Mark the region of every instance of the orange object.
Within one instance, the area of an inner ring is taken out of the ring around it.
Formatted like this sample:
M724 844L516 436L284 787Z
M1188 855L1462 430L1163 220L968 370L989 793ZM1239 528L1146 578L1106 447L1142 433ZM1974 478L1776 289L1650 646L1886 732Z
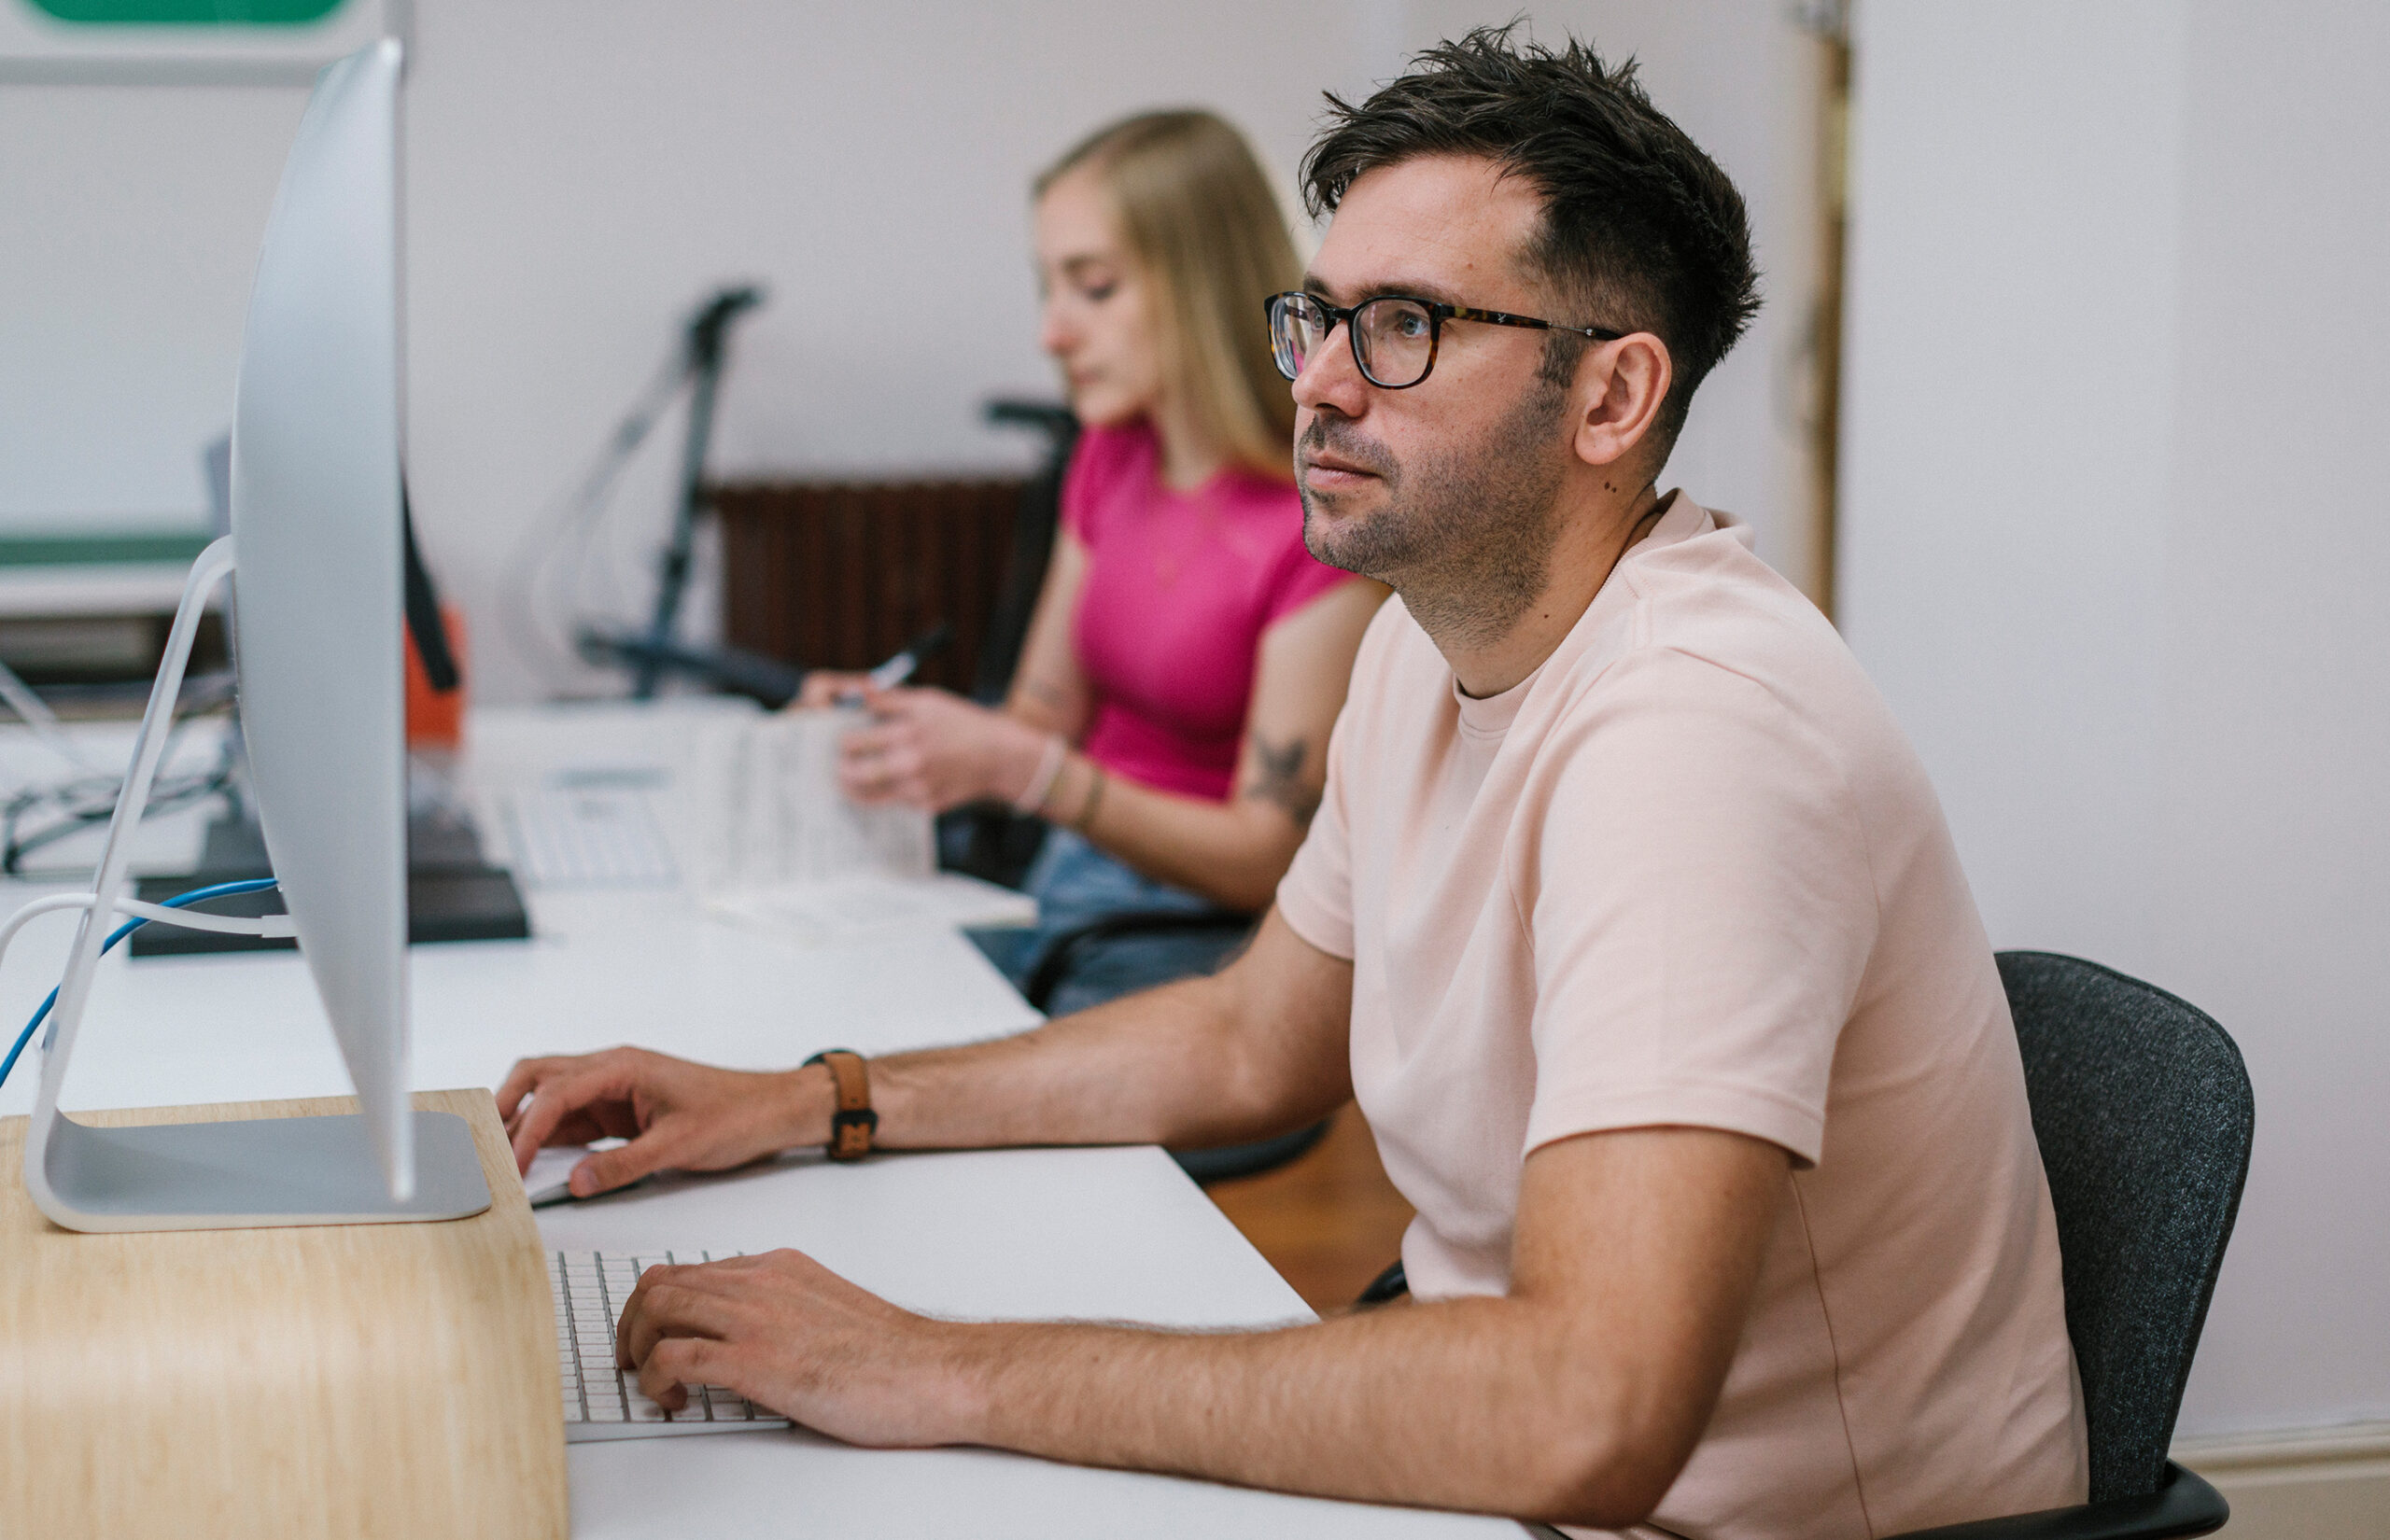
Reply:
M457 688L445 693L434 692L411 637L404 646L406 740L410 749L461 749L469 669L467 641L463 613L458 608L443 605L441 612L452 654L456 660L458 677Z

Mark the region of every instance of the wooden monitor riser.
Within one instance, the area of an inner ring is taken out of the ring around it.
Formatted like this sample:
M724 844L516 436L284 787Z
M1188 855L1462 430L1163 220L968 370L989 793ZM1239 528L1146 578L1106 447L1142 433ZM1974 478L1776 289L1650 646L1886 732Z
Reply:
M488 1091L419 1093L415 1107L455 1113L470 1123L495 1202L485 1213L453 1222L128 1234L77 1234L55 1227L32 1206L21 1181L26 1118L0 1118L0 1531L53 1540L230 1537L322 1540L564 1540L569 1523L556 1353L541 1245ZM77 1113L91 1124L166 1123L354 1113L352 1098Z

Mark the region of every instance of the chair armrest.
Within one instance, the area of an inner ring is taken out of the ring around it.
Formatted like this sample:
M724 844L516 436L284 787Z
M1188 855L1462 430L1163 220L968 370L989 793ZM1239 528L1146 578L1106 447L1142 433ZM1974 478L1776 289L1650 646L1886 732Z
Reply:
M1090 945L1127 935L1210 931L1240 934L1253 926L1254 917L1225 911L1148 910L1107 914L1053 936L1030 972L1021 992L1030 1004L1043 1013L1079 953Z
M2200 1477L2170 1461L2155 1491L2141 1495L1915 1531L1887 1540L2164 1540L2206 1534L2223 1527L2229 1516L2229 1505L2219 1492Z
M1404 1263L1399 1258L1367 1285L1355 1301L1356 1308L1373 1307L1388 1303L1408 1294L1409 1290Z

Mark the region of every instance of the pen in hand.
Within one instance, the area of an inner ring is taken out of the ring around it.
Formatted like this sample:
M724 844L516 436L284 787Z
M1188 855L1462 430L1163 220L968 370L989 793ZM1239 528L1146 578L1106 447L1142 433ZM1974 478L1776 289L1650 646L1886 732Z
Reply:
M933 655L951 639L951 627L946 623L940 622L868 672L866 677L871 690L883 691L894 688L910 679L922 661ZM837 704L843 707L862 706L866 698L861 690L848 690L838 695Z

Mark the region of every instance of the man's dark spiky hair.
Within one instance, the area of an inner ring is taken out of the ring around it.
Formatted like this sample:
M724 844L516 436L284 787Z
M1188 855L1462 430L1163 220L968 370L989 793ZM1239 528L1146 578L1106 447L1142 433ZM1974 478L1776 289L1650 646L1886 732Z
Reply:
M1544 201L1541 228L1525 257L1571 312L1553 319L1656 334L1667 346L1676 376L1657 426L1663 445L1674 440L1695 388L1741 335L1761 304L1744 203L1727 175L1644 93L1632 59L1613 68L1574 38L1559 52L1534 42L1513 43L1514 23L1479 28L1415 56L1411 72L1356 106L1329 93L1327 127L1302 163L1305 197L1314 217L1334 210L1356 180L1371 171L1428 155L1482 157L1527 180ZM1560 333L1547 364L1571 371L1582 345Z

